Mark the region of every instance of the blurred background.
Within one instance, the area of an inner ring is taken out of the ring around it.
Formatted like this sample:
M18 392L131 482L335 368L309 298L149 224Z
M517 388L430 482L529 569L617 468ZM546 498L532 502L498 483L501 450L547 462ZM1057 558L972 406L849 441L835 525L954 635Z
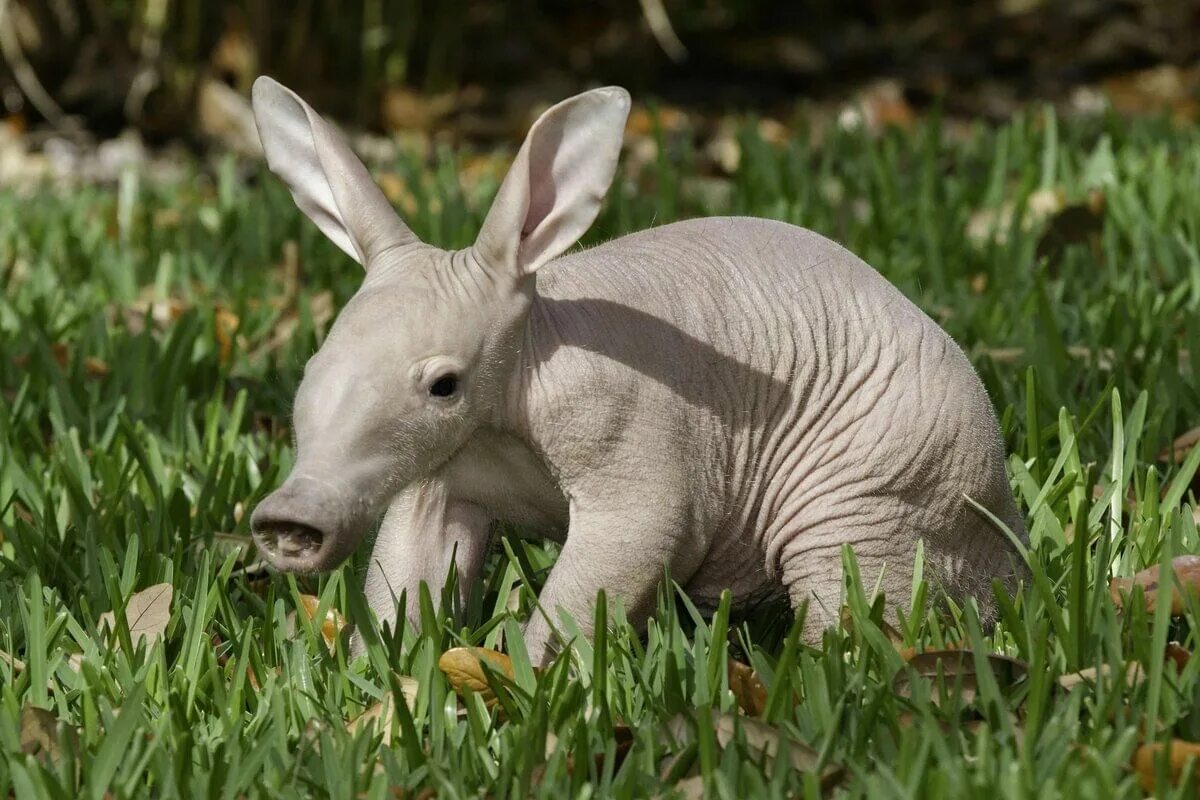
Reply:
M1006 119L1031 100L1054 103L1062 113L1163 113L1186 125L1200 109L1200 0L860 0L796 3L754 0L289 0L0 0L0 98L5 122L0 133L0 179L14 181L67 172L104 181L121 164L169 151L253 153L258 148L246 95L256 74L269 73L299 91L317 108L356 131L413 141L492 144L517 139L540 108L588 85L619 82L656 110L656 123L669 127L684 116L706 159L721 168L721 123L730 112L750 112L763 121L766 139L801 123L810 133L828 125L909 126L934 110L948 123ZM650 124L635 113L630 133Z

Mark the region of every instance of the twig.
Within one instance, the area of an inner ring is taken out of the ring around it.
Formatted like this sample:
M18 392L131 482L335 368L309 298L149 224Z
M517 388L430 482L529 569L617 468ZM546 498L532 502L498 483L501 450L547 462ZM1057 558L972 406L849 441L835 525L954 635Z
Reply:
M11 21L9 10L9 0L0 0L0 50L18 85L28 101L50 124L57 128L64 129L70 127L68 119L63 111L43 87L21 49L15 26Z
M639 0L643 15L656 41L669 58L676 62L681 62L687 58L687 50L675 32L661 0Z

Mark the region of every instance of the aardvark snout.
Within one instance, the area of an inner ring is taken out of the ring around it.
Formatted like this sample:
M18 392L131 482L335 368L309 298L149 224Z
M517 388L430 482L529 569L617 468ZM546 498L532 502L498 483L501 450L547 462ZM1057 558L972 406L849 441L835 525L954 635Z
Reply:
M251 516L251 527L256 545L270 563L278 569L289 572L316 572L333 568L353 551L356 540L349 528L343 500L333 496L324 484L302 478L293 478L260 502Z

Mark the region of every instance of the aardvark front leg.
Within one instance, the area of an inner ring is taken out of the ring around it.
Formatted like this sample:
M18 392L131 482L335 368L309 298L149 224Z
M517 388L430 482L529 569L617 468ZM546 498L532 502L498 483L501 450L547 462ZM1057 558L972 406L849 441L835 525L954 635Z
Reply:
M395 623L398 599L407 592L407 615L410 620L418 620L419 583L425 581L436 600L445 584L453 558L457 566L459 598L464 600L472 584L480 577L487 549L490 518L479 506L450 499L443 481L432 479L406 488L393 500L384 517L368 566L364 588L367 600L382 626Z
M685 540L682 535L687 529L682 517L669 511L666 505L655 508L625 506L618 510L590 510L573 502L567 539L539 597L539 605L524 630L525 642L533 663L546 664L564 643L556 639L547 614L561 630L560 615L564 612L570 615L585 635L591 638L594 624L594 605L599 590L604 588L609 602L620 600L631 623L641 629L654 608L657 589L666 564L674 581L686 582L698 567L703 557L701 550Z

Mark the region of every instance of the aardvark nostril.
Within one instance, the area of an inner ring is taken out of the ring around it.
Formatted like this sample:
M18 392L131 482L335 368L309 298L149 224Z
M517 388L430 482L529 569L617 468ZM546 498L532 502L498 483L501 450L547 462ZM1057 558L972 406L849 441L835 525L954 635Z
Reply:
M261 523L255 528L254 535L257 544L271 556L294 558L315 555L320 551L324 536L321 531L311 526L297 522L272 521Z

